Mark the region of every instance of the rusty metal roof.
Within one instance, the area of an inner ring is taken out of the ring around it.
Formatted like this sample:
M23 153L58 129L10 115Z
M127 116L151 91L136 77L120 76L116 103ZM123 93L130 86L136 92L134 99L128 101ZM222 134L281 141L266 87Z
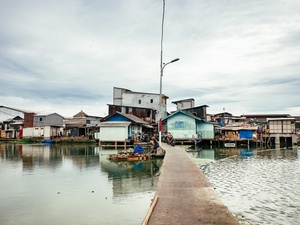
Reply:
M102 122L97 126L100 127L121 127L128 126L132 123L130 122L113 122L107 121L109 122Z

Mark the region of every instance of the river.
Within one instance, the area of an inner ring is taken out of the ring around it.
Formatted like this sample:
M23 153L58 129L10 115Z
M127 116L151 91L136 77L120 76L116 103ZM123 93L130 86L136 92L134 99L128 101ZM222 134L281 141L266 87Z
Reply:
M126 225L141 224L150 206L158 181L157 174L162 164L162 160L156 160L140 162L112 162L106 159L109 154L118 152L114 150L99 150L98 146L83 145L66 145L20 144L0 143L0 225L55 225L60 224L69 225L91 225L106 224L115 225L119 224ZM182 146L187 149L189 155L208 178L219 195L222 201L240 220L250 224L259 225L297 225L300 220L300 161L298 148L265 150L251 149L205 149Z
M296 147L292 149L275 149L269 150L247 149L201 149L187 148L191 157L208 178L219 195L222 201L229 209L234 214L242 221L252 224L259 225L295 225L299 224L300 218L300 159L299 157L300 149Z
M9 144L0 143L0 219L0 225L55 225L59 224L68 225L91 225L108 224L115 225L119 224L130 225L140 224L146 215L154 196L158 178L156 174L162 164L162 159L140 162L112 162L106 159L108 154L116 153L116 150L101 150L96 146L91 146L82 144L72 145L14 144Z

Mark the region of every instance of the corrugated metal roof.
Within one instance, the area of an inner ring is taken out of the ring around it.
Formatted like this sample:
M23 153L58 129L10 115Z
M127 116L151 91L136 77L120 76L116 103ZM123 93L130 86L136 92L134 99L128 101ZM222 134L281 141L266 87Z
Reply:
M31 111L20 109L10 107L4 106L1 105L0 108L3 108L11 110L16 111L23 113L33 113L35 112Z
M267 121L273 121L286 120L295 120L295 118L267 118Z
M65 124L66 126L73 125L85 125L86 123L86 119L82 118L74 118L76 119L71 119L65 120Z
M141 125L144 127L153 129L154 127L152 125L144 124L146 125Z
M81 118L89 116L84 112L81 110L81 111L73 116L75 118L76 117L77 118Z
M291 115L289 114L244 114L241 116L248 117L253 117L251 118L256 117L267 117L265 118L270 117L288 117Z
M119 112L116 112L115 114L111 115L108 116L102 119L102 120L106 121L109 118L115 115L116 114L119 114L120 115L126 118L135 123L140 124L147 124L149 123L143 120L138 117L131 114L127 114Z
M160 95L156 93L142 92L132 91L128 89L117 87L113 87L119 89L124 90L128 93L137 94L143 94L156 95ZM169 98L169 97L163 94L162 95L164 96L168 98Z
M123 116L136 123L142 124L146 124L148 123L144 121L138 117L131 114L125 114L120 112L116 112L119 114Z
M174 101L171 102L175 104L179 102L184 102L192 100L194 101L194 98L189 98L180 100Z
M181 113L188 116L193 118L199 121L204 121L202 122L209 123L207 122L202 120L201 118L197 117L193 114L186 112L183 110L179 110L177 111L172 114L171 114L162 120L165 121L171 117L172 117L177 114Z
M223 127L220 127L217 129L231 131L246 130L257 130L258 128L257 126L251 127L235 126L237 127L233 126L227 126Z
M293 116L291 117L296 119L295 120L299 121L300 120L300 116Z
M47 115L47 117L51 115L56 115L62 117L64 120L65 118L63 116L57 113L52 113L48 114L38 114L33 116L36 117L46 117Z
M118 127L123 126L121 127L128 126L132 123L130 122L102 122L97 126L100 127Z
M135 106L127 105L113 104L106 104L109 106L113 106L124 107L135 108L142 109L146 109L157 110L151 107L143 107Z

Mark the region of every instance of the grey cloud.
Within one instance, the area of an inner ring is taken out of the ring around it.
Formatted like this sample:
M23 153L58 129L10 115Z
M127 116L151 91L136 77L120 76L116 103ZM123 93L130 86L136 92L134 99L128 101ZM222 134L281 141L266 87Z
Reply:
M112 86L124 87L134 91L143 91L153 93L159 93L160 63L161 1L26 1L12 1L0 1L0 77L1 89L5 94L5 99L10 99L12 105L23 103L18 100L18 96L26 98L32 107L38 107L44 99L48 101L43 107L56 109L56 104L66 104L72 109L65 109L66 114L79 105L84 105L88 110L93 110L95 104L102 105L105 112L107 103L112 103ZM181 58L179 62L166 68L163 80L163 91L172 101L193 97L197 103L210 105L209 110L218 110L224 107L236 114L244 112L261 111L273 112L296 107L299 101L294 92L300 86L298 77L299 65L299 17L300 3L296 0L285 2L263 1L200 1L167 1L166 8L163 50L163 61L167 62L174 58Z

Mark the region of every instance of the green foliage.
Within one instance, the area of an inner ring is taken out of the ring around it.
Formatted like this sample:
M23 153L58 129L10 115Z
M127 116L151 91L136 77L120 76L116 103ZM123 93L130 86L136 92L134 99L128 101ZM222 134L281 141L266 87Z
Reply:
M31 138L24 138L22 139L21 139L17 142L22 143L29 144L30 143L34 143L34 140Z

